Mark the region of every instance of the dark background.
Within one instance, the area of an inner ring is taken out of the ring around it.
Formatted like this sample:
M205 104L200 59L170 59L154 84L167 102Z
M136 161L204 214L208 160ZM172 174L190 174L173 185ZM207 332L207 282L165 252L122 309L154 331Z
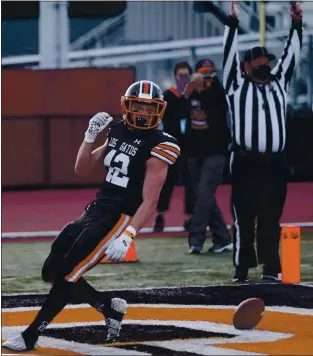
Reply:
M125 10L126 6L126 1L71 1L68 3L69 15L71 17L86 17L113 16L117 15L121 13ZM3 1L1 4L2 16L2 20L21 19L25 19L38 18L39 14L39 1Z
M120 99L128 87L135 79L135 72L133 68L113 69L78 69L56 70L3 70L2 75L2 181L3 189L78 186L92 184L98 184L103 178L99 172L91 178L85 179L75 176L74 168L77 152L83 140L89 119L96 113L102 111L108 112L116 119L121 118L121 110ZM103 144L106 132L102 132L97 139L97 145Z
M15 189L29 189L65 187L97 186L103 179L100 171L90 178L81 178L75 175L74 168L77 153L83 139L90 118L96 113L102 111L108 112L116 119L121 119L121 110L120 99L128 87L135 79L135 72L133 68L109 68L103 69L90 68L86 69L46 70L14 70L10 69L2 71L2 190ZM287 121L287 151L290 168L289 181L313 181L313 112L298 111L289 113ZM95 143L99 145L104 143L106 132L102 132ZM225 164L224 183L229 183L228 164Z

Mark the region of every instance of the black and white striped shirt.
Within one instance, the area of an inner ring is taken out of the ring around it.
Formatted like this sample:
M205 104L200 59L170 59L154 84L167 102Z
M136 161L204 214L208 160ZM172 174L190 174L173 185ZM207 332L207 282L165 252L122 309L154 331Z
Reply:
M295 66L299 58L302 44L302 22L293 22L283 53L277 64L271 72L272 76L268 85L259 85L243 74L240 65L239 55L237 47L238 39L238 19L230 17L229 26L225 27L224 42L223 83L227 96L231 117L231 130L234 143L241 148L258 152L280 152L285 149L286 135L286 124L287 92Z

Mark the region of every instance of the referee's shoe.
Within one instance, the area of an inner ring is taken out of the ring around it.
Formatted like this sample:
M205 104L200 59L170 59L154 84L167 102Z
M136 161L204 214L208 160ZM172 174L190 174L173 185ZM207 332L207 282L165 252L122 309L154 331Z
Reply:
M232 251L233 247L233 244L230 238L229 240L225 241L224 241L221 243L217 242L212 244L214 245L208 249L208 252L214 253L216 254L221 253L225 251Z

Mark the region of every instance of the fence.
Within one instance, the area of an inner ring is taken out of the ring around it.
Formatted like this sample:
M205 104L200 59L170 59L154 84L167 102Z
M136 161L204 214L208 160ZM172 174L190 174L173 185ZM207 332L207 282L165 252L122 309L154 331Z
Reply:
M103 174L101 170L97 171L89 178L82 178L75 175L74 169L77 152L83 140L87 125L92 113L84 115L39 116L28 116L12 117L6 116L2 117L2 130L3 134L2 143L2 184L5 189L19 188L62 187L90 185L99 184L103 178ZM102 132L97 139L96 146L99 145L105 141L106 132Z
M74 169L77 152L83 139L87 124L91 114L75 115L27 116L13 117L6 116L2 117L2 181L3 189L23 188L56 187L98 186L103 178L103 173L100 168L91 177L82 178L75 175ZM289 178L290 181L313 181L313 142L311 138L313 130L313 115L309 113L298 113L288 120L287 131L287 150L290 167L292 174ZM97 139L96 146L105 141L106 132L102 132ZM228 168L226 164L224 175L224 183L229 182Z
M95 69L42 70L37 71L29 70L6 70L2 72L2 183L4 188L40 186L48 187L57 185L88 184L99 182L97 175L90 180L82 179L75 176L74 171L75 158L91 116L100 111L106 111L116 118L121 115L120 97L134 80L135 74L133 68L115 69L117 68ZM99 139L103 138L102 134Z

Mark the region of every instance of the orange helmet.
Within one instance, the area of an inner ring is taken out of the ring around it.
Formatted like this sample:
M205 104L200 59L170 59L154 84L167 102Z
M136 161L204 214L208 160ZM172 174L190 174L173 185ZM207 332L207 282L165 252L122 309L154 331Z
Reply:
M136 129L145 130L155 129L159 124L164 114L167 104L164 100L163 94L160 88L153 82L144 80L133 83L127 90L124 96L122 96L121 101L123 117L125 124ZM150 105L154 108L152 112L134 111L133 107L133 103L143 104L148 106Z

